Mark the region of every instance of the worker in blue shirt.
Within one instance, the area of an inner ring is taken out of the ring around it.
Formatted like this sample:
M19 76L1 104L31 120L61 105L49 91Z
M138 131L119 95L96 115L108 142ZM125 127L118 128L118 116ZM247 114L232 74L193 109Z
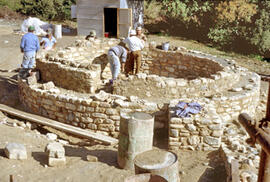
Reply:
M37 51L40 49L40 46L38 37L34 34L33 33L35 30L34 26L29 26L28 29L28 33L23 36L21 40L20 49L21 47L21 52L24 53L23 60L22 64L21 65L23 69L27 69L29 74L31 74L31 70L32 70L35 64L35 59Z

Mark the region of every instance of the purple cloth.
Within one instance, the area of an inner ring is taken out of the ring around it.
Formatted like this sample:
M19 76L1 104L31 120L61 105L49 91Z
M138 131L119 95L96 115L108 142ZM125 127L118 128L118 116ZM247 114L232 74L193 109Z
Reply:
M193 103L180 102L176 105L176 109L175 114L179 117L183 118L184 117L190 117L190 114L196 114L200 112L202 108L200 104L195 102ZM186 105L186 109L185 107Z

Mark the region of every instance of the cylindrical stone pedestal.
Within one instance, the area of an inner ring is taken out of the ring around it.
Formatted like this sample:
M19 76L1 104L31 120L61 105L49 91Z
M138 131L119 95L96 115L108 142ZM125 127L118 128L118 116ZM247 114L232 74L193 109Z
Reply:
M169 182L166 180L162 177L157 175L153 175L148 173L144 174L140 174L128 177L129 178L126 178L124 182Z
M152 149L153 141L154 119L154 117L149 114L144 113L140 112L134 112L130 113L121 113L120 128L119 140L118 147L118 155L117 160L120 167L126 169L134 169L134 159L136 155L146 151Z
M146 173L150 173L154 175L158 175L162 177L168 181L169 182L180 182L178 167L178 160L177 155L171 152L156 149L154 150L147 151L137 155L134 160L135 169L135 173L138 174Z

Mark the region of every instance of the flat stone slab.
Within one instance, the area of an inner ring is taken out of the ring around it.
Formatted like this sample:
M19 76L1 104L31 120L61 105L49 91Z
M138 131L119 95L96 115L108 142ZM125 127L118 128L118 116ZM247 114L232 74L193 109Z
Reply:
M88 155L87 156L87 161L92 162L98 162L98 158L96 156Z
M65 158L65 150L62 144L57 142L51 142L53 143L49 143L46 147L45 151L46 151L50 159L51 158L55 158L59 159L61 158Z
M61 158L57 158L49 157L48 160L48 165L52 167L61 166L66 164L66 158L65 157Z
M23 144L15 143L8 143L5 148L4 150L6 155L9 159L18 159L20 160L27 159L27 152L25 146Z

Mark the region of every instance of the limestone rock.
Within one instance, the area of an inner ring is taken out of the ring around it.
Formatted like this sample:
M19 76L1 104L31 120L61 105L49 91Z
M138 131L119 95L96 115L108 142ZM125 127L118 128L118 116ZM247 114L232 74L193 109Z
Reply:
M217 138L209 136L205 136L204 138L204 142L210 145L220 145L221 141L221 139L219 138Z
M231 91L235 92L239 92L243 90L243 89L239 87L240 88L232 88Z
M66 164L66 158L65 157L63 158L55 158L49 157L48 160L48 165L52 167L61 166Z
M93 100L100 101L106 101L104 100L108 99L109 95L105 92L104 91L100 91L97 95L96 93L93 98L95 99Z
M87 157L87 161L92 162L98 162L98 158L96 156L88 155L87 155L86 159Z
M47 133L46 135L49 140L56 140L57 139L57 135L53 133Z
M53 142L51 143L50 143L47 145L45 150L48 154L49 158L64 158L65 156L65 150L62 144L57 142Z
M54 83L51 81L46 83L45 82L42 86L42 89L47 90L49 90L55 87Z
M27 152L25 146L23 144L15 143L8 143L6 146L4 151L5 151L6 156L10 159L18 159L20 160L27 159Z
M189 131L196 131L196 126L192 124L187 124L186 127Z

